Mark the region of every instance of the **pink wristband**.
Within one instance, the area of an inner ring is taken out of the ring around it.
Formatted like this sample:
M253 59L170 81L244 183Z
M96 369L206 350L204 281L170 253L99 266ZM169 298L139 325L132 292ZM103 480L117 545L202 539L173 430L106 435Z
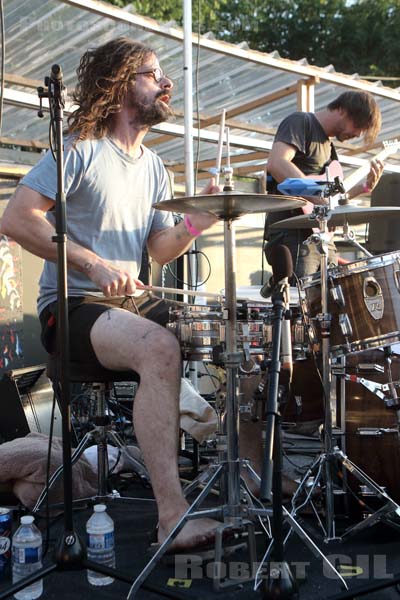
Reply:
M363 185L363 189L362 187L363 193L368 193L372 190L369 187L366 182Z
M188 215L186 214L184 217L184 224L189 234L195 237L201 236L202 232L196 229L192 224Z

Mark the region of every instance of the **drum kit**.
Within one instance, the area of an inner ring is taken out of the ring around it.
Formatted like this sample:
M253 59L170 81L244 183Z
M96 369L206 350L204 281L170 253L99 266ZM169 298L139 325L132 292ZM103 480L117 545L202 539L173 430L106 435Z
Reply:
M316 555L328 561L294 519L297 514L296 501L306 489L308 480L314 478L313 490L321 478L324 484L326 503L325 541L335 539L335 519L333 499L333 463L337 460L368 489L386 502L384 510L371 517L374 522L400 513L400 508L386 492L333 445L331 396L332 374L334 368L343 388L355 384L363 358L354 359L354 353L364 353L371 361L370 351L383 356L383 348L400 341L399 312L398 307L400 291L400 252L360 260L330 270L327 265L328 227L342 227L347 234L349 225L366 223L375 218L388 218L400 208L355 208L340 206L331 212L328 206L315 207L313 214L294 217L274 224L276 229L305 228L310 229L318 224L319 231L317 235L321 258L321 271L300 280L302 299L290 298L293 364L304 362L317 349L323 374L319 378L324 399L324 450L303 479L293 499L293 509L290 513L284 508L284 518ZM252 533L249 517L253 514L249 506L243 507L240 471L242 462L239 457L239 411L238 388L239 372L244 359L261 354L268 360L273 354L274 327L270 303L237 298L235 259L235 220L245 214L289 210L303 206L306 202L301 198L264 194L243 194L229 190L221 193L169 200L155 204L156 209L185 213L209 212L224 222L224 297L214 294L214 305L189 305L172 312L169 327L178 336L185 359L213 362L216 348L222 348L222 361L226 371L225 432L222 464L214 465L208 475L201 480L203 489L170 536L138 577L130 592L138 589L187 520L197 516L196 509L219 479L225 503L221 509L203 511L199 514L223 516L224 522L217 534L215 551L216 561L222 557L222 535L225 527L246 528L251 539ZM395 382L382 381L382 370L378 364L379 376L375 393L396 398ZM383 430L390 429L393 437L394 425L386 428L378 424L374 428L376 437L387 435ZM339 362L347 356L352 370L351 376ZM330 565L343 586L347 587L339 573ZM367 385L362 387L363 393L374 394ZM391 372L389 365L385 374Z
M301 280L310 327L311 339L318 344L321 350L322 376L324 404L324 451L307 472L293 498L293 514L296 514L296 501L303 491L308 479L316 475L310 494L315 484L324 478L326 518L325 541L336 539L334 496L334 471L341 468L345 481L348 473L354 485L357 479L364 497L376 497L384 504L379 509L365 516L364 520L341 534L341 539L372 525L381 519L398 527L397 517L400 513L399 507L388 494L385 488L377 483L334 444L332 422L331 389L333 368L331 363L337 358L345 365L347 356L349 365L355 360L361 363L363 354L372 349L383 348L388 368L387 396L381 397L389 408L400 408L390 366L392 361L391 345L399 341L398 314L400 253L396 252L352 262L329 270L327 263L329 234L328 227L342 226L347 235L349 224L360 224L376 218L385 218L399 210L391 207L362 209L340 206L332 212L328 206L315 206L311 220L318 222L320 234L310 236L319 246L321 262L320 271ZM301 216L275 223L274 228L295 227L310 228L310 218ZM375 428L382 436L385 429L398 437L397 413L393 418L397 421L392 428L385 428L379 423ZM336 370L336 374L346 380L355 381L356 377L346 372L346 366ZM364 384L371 390L381 391L381 384L358 379L359 383ZM353 438L345 438L344 445L355 450L353 426ZM347 403L342 401L343 416L352 403L350 396ZM358 435L368 435L368 429L360 427L357 431Z

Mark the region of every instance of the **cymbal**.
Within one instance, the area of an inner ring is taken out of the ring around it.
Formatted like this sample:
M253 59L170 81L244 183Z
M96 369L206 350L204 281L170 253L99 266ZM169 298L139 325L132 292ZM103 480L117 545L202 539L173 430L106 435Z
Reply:
M365 208L359 207L339 206L332 211L328 224L329 227L338 227L346 225L358 225L371 222L380 218L388 218L391 216L400 216L400 207L367 207ZM314 219L310 219L310 215L300 215L294 217L276 222L269 226L270 230L283 229L310 229L318 226L318 220Z
M188 213L208 212L222 219L226 220L235 219L249 213L282 211L298 208L304 205L305 201L300 198L280 195L262 194L250 194L233 191L234 192L221 192L216 194L177 198L156 203L154 207L161 210Z

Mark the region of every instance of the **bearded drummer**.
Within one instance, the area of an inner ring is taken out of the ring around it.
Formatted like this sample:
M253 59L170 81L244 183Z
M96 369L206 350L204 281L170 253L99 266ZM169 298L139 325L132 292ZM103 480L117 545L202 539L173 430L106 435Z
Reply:
M287 178L303 178L313 176L325 176L326 167L331 168L330 176L342 175L336 151L331 138L335 138L340 142L363 136L365 143L370 144L376 139L381 127L381 115L378 105L370 93L363 91L346 91L334 100L324 109L315 113L307 112L295 112L284 119L278 128L267 164L268 178L268 192L275 194L280 193L276 186ZM303 277L319 270L320 254L315 244L304 243L312 233L311 229L290 230L286 229L270 231L270 226L278 221L302 214L302 209L296 209L292 211L276 212L267 215L264 235L267 245L277 239L289 248L292 255L294 273L299 277ZM376 187L383 170L383 163L379 160L372 160L367 178L349 190L348 197L353 198L362 194L368 194ZM329 246L328 264L333 265L348 262L338 257L336 246L331 239ZM326 204L327 200L319 196L307 196L307 200L314 204Z
M133 370L140 375L140 384L134 400L134 420L135 430L150 477L159 512L158 542L162 543L188 508L179 480L177 456L178 448L178 402L181 373L181 355L179 343L174 335L151 319L166 318L161 305L144 296L123 305L120 297L135 295L140 283L137 279L144 247L159 264L170 262L189 249L195 238L217 220L210 214L196 214L174 226L171 212L156 211L152 205L168 198L168 177L160 159L142 143L149 128L168 119L173 114L170 105L173 83L163 71L153 50L127 37L120 37L84 53L78 69L78 85L73 98L78 107L70 117L65 156L65 188L68 218L68 239L67 248L71 360L78 362L91 362L111 370ZM1 231L14 239L29 251L45 259L38 303L43 342L48 352L54 352L56 341L57 291L56 246L52 241L55 231L54 211L57 188L56 164L50 151L21 181L2 218ZM214 530L218 523L210 519L199 519L187 523L171 545L171 549L190 550L214 539ZM219 191L211 182L203 193Z

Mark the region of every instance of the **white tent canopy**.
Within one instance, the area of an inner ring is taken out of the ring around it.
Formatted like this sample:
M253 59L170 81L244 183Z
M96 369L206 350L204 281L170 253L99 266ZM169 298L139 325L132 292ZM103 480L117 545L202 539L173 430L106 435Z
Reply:
M54 63L61 64L67 89L72 90L76 81L76 70L81 56L88 47L94 47L120 35L128 35L154 48L165 72L174 80L173 106L176 111L176 120L154 127L145 142L159 154L167 166L176 173L176 181L182 180L184 171L183 122L184 107L183 64L183 31L170 24L161 24L133 13L127 8L122 10L105 3L85 0L4 0L6 45L3 121L0 141L8 146L0 151L2 174L12 173L12 165L30 164L38 155L20 151L19 146L46 147L48 135L48 119L37 118L38 99L35 87L40 85ZM366 148L359 140L338 145L340 158L343 164L353 168L371 158L381 146L382 141L400 137L398 119L400 104L400 92L377 83L370 83L353 76L336 73L331 65L324 68L311 67L305 59L298 61L282 60L277 53L268 54L249 50L246 43L235 45L214 40L212 34L199 37L193 33L193 65L198 64L198 73L193 75L195 99L194 138L199 140L199 169L204 171L215 163L220 114L226 108L226 123L230 128L232 161L236 174L255 175L262 173L279 121L294 110L319 110L345 89L365 89L373 93L382 111L383 125L378 139L373 146ZM394 155L386 161L386 170L400 172L400 155Z

